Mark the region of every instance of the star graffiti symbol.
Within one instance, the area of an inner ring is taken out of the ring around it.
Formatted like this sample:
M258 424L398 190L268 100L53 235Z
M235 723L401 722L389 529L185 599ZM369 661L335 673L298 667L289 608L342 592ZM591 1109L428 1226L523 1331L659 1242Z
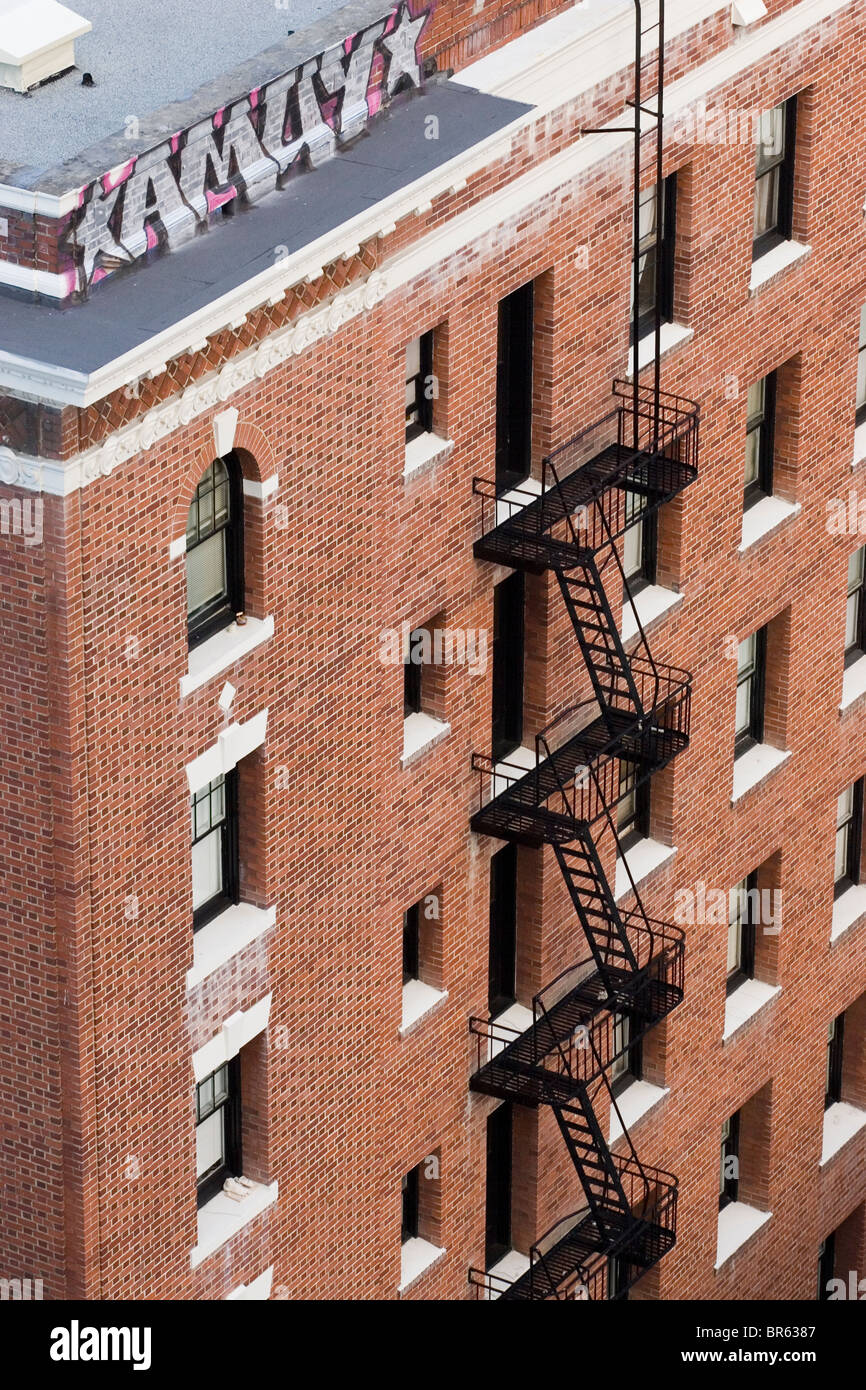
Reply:
M387 82L389 95L393 92L401 78L406 74L417 86L419 66L416 47L428 17L425 12L417 19L413 19L407 4L402 3L394 30L380 41L383 48L387 50L390 57Z

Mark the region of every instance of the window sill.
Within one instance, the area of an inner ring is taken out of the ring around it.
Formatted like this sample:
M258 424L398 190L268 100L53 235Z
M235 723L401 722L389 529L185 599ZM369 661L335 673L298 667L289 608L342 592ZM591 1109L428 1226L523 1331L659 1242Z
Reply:
M542 486L540 481L533 477L529 476L516 487L502 494L496 501L496 526L501 525L515 516L526 506L531 504L542 492Z
M453 441L447 440L431 432L420 435L405 445L405 460L402 480L407 483L430 470L453 451Z
M442 1001L448 998L448 991L440 991L417 979L413 979L405 984L402 991L402 1018L399 1030L400 1036L404 1036L424 1017L428 1014Z
M403 751L401 757L401 764L404 769L429 749L444 739L450 732L450 725L420 711L408 716L403 723Z
M831 934L830 939L832 944L855 925L858 921L866 915L866 885L854 885L836 899L833 904Z
M434 1246L431 1242L416 1236L403 1243L401 1250L401 1276L398 1292L402 1294L424 1273L442 1258L446 1253L445 1249Z
M186 696L229 668L244 656L271 638L274 632L274 620L271 615L263 619L247 618L246 623L240 627L233 623L196 647L189 655L187 674L180 679L180 696Z
M716 1272L759 1230L770 1220L773 1213L759 1210L743 1202L732 1202L720 1211L718 1219L717 1247L715 1268Z
M723 1042L727 1041L777 996L781 991L780 986L773 986L765 982L749 978L726 998L724 1019Z
M752 262L749 290L750 295L754 295L764 286L790 267L804 259L811 254L811 246L792 240L786 240Z
M276 1202L278 1194L278 1182L269 1185L257 1184L241 1202L237 1202L221 1191L198 1210L198 1223L197 1244L190 1253L190 1262L192 1269L197 1267L265 1210Z
M767 744L757 744L734 760L733 785L731 799L731 805L735 804L748 792L769 778L772 773L791 757L790 750L783 750Z
M743 513L741 539L738 550L742 554L759 541L774 532L787 521L800 513L802 505L789 502L776 496L769 496L763 498Z
M633 890L626 868L627 864L636 885L640 883L673 858L677 851L676 847L664 844L648 837L639 842L623 857L617 858L615 869L614 897L617 902Z
M637 619L645 630L659 619L679 606L683 600L683 594L658 585L648 585L637 594L632 601L624 604L623 608L620 637L624 644L639 634Z
M839 707L840 714L845 711L866 693L866 656L863 656L846 668L843 675L842 698Z
M819 1167L824 1167L866 1124L866 1112L844 1101L835 1103L824 1112L822 1154Z
M529 1270L531 1263L529 1256L519 1251L512 1249L485 1272L493 1280L497 1279L510 1284L515 1282L525 1273ZM490 1288L485 1293L485 1298L490 1301L494 1301L500 1297L504 1289L497 1289Z
M855 435L854 456L852 462L852 469L858 467L866 458L866 422L855 428Z
M672 322L668 322L661 325L661 334L660 357L663 358L677 347L691 338L695 332L692 328ZM641 372L649 363L655 360L655 342L654 333L650 332L638 340L638 368ZM634 350L632 346L629 350L626 376L631 380L634 370Z
M274 1266L270 1266L266 1271L248 1284L242 1284L238 1286L227 1295L225 1301L265 1301L270 1299L273 1281Z
M186 988L190 991L276 924L276 908L261 909L249 904L241 903L228 908L193 935L193 964L186 976Z
M613 1143L623 1135L623 1124L627 1131L664 1099L669 1093L669 1087L662 1088L642 1080L634 1080L617 1099L617 1105L622 1116L622 1125L615 1110L611 1109L608 1142Z
M536 753L534 749L521 745L508 754L507 757L495 764L488 783L487 803L492 800L520 780L536 766Z

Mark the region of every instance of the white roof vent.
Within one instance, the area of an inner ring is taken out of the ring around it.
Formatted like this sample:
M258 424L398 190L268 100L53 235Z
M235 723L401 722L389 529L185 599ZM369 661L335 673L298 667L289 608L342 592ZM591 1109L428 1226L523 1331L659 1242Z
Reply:
M74 40L92 29L92 23L55 0L0 0L0 85L22 92L75 66Z

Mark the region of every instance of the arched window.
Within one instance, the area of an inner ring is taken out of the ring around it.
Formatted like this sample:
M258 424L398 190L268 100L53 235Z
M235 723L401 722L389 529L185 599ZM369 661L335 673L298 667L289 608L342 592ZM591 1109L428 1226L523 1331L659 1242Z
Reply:
M230 624L244 607L243 542L243 497L241 469L235 454L214 460L199 482L189 510L186 531L186 567L189 646L193 646Z

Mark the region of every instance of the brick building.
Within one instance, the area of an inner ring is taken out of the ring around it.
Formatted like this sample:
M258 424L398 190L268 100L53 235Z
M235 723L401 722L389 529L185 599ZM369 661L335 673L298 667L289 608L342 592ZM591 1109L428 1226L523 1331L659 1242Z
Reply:
M82 18L47 6L40 38L0 8L0 560L4 680L0 697L2 1277L43 1280L46 1298L810 1298L866 1266L866 892L861 880L863 778L866 773L866 524L859 497L866 460L866 113L863 0L666 0L661 139L657 5L643 15L640 159L634 156L636 7L627 0L375 0L263 7L200 0L117 15L104 0L81 1Z

